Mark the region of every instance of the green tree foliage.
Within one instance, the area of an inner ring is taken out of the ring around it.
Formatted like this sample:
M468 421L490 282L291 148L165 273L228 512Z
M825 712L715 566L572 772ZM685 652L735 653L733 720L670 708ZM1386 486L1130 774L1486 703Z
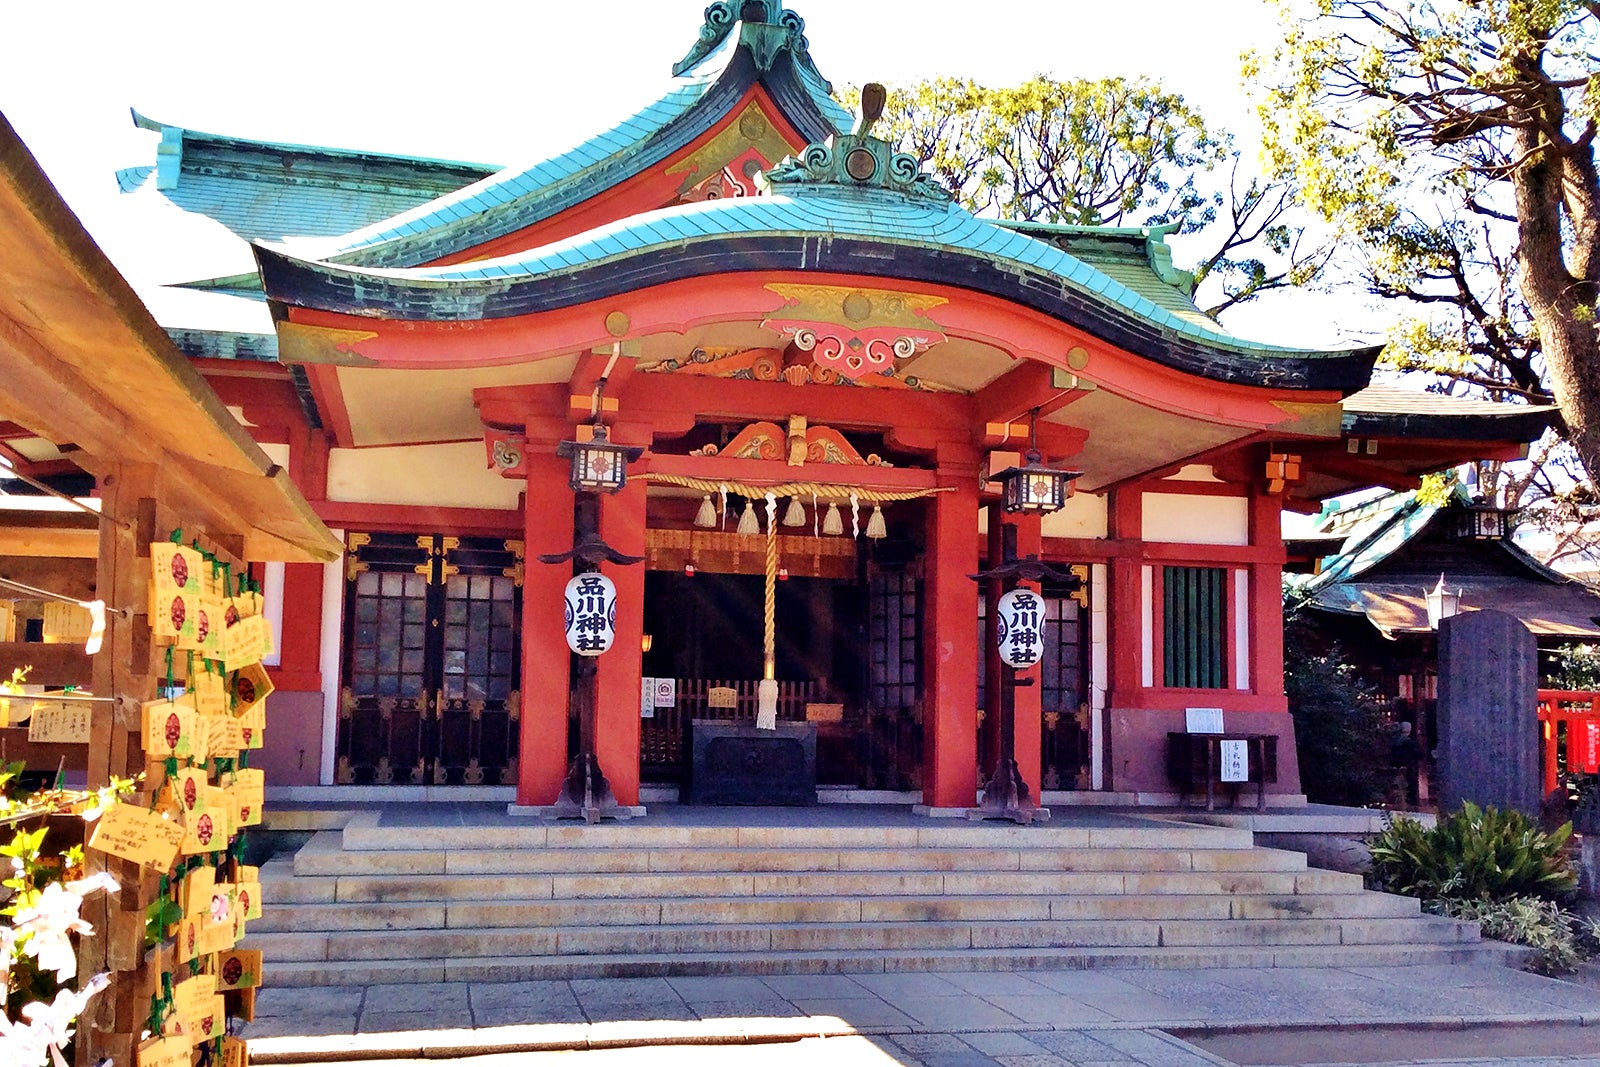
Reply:
M1295 727L1296 746L1303 790L1311 802L1363 806L1383 800L1394 778L1388 766L1389 745L1367 686L1360 681L1353 667L1343 661L1336 649L1319 648L1314 633L1291 613L1286 625L1285 690Z
M1541 446L1558 463L1507 487L1515 499L1527 491L1557 499L1600 472L1600 346L1594 309L1600 289L1600 186L1593 150L1600 56L1600 5L1564 0L1483 0L1464 4L1421 0L1281 0L1285 41L1273 54L1247 60L1246 79L1269 87L1260 107L1272 173L1298 182L1305 202L1356 244L1371 292L1408 303L1413 314L1395 332L1387 356L1396 367L1440 374L1450 389L1486 391L1492 398L1557 402L1561 413L1560 436L1573 450L1564 472L1559 441ZM1581 487L1569 507L1580 510L1593 504L1592 491Z
M1138 226L1177 223L1179 233L1209 232L1212 250L1193 268L1197 283L1211 277L1221 295L1207 313L1214 315L1269 290L1310 280L1326 259L1325 251L1303 249L1299 231L1285 222L1293 202L1289 183L1249 179L1228 135L1213 129L1181 97L1146 79L1111 78L1059 80L1038 76L1012 88L989 88L968 79L942 78L890 88L887 107L875 131L918 159L971 211L1012 220L1079 225ZM855 107L858 95L851 91L846 102Z
M1563 850L1572 828L1569 823L1548 835L1520 812L1483 808L1466 801L1461 811L1440 819L1434 828L1425 828L1417 819L1397 818L1370 842L1373 879L1386 890L1427 900L1438 898L1499 901L1528 896L1558 901L1576 889L1577 877Z

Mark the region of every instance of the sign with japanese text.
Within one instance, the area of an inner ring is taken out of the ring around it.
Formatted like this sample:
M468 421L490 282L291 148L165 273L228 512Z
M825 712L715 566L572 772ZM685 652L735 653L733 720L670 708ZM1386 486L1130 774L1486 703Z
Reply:
M1600 722L1581 722L1581 741L1579 748L1582 769L1587 773L1594 773L1600 770Z
M130 803L118 803L106 811L95 823L88 847L160 871L170 870L176 858L184 836L184 828L181 823L163 818L160 814Z
M575 575L567 584L565 590L565 636L570 649L581 656L597 656L608 650L615 640L616 588L611 579L597 573Z
M1044 617L1044 604L1041 595L1029 589L1014 589L999 598L996 625L996 638L1001 660L1005 665L1018 669L1026 669L1038 663L1042 653Z
M89 742L93 708L85 703L63 702L40 702L34 704L32 719L29 725L28 740L33 743L52 743L85 744Z
M1240 783L1249 781L1248 750L1248 742L1244 740L1218 740L1220 765L1219 780L1225 783Z

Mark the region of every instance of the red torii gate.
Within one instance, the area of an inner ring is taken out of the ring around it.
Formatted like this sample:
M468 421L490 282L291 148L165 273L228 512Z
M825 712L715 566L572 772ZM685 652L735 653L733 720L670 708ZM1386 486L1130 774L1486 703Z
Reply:
M1589 773L1600 771L1600 708L1596 704L1597 692L1540 689L1537 694L1538 710L1544 753L1544 791L1546 795L1560 787L1560 773L1579 770ZM1561 747L1559 743L1564 726L1566 735L1565 759L1560 759Z

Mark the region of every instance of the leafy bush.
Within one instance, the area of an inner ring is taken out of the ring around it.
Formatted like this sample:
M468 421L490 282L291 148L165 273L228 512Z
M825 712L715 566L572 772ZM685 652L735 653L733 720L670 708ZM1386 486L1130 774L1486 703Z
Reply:
M1424 899L1449 898L1502 901L1525 895L1554 900L1568 896L1577 886L1577 876L1563 850L1571 831L1570 823L1547 835L1520 812L1478 807L1467 801L1461 811L1442 819L1430 830L1414 819L1393 818L1386 829L1370 842L1373 882L1389 891Z
M1319 641L1290 605L1291 615L1286 624L1285 690L1294 725L1302 788L1311 802L1359 806L1373 805L1383 800L1394 776L1388 767L1389 748L1378 711L1371 698L1370 690L1335 648L1319 650Z
M1579 919L1552 901L1528 896L1518 896L1503 900L1476 900L1449 898L1430 901L1427 910L1461 920L1477 922L1484 937L1534 949L1534 953L1526 969L1546 975L1567 973L1594 953L1596 931L1592 920Z
M1592 644L1568 644L1556 648L1553 653L1553 662L1545 670L1551 688L1570 690L1591 690L1600 689L1600 647Z

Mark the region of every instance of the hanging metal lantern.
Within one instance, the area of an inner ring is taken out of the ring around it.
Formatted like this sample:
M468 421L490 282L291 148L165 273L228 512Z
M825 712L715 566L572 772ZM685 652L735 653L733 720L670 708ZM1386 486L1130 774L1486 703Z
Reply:
M573 577L565 586L565 636L570 650L582 656L597 656L607 651L614 643L617 600L616 587L610 579L599 573L585 573Z
M1040 661L1043 646L1044 604L1041 595L1030 589L1020 588L1006 593L1000 597L996 614L995 636L1001 660L1007 666L1018 669L1027 669Z
M1002 485L1002 502L1005 510L1012 513L1027 512L1043 514L1060 510L1070 492L1070 483L1082 473L1043 466L1041 454L1036 449L1029 449L1024 458L1024 465L1005 469L994 476Z
M615 493L626 485L626 465L642 455L642 448L609 444L607 429L602 423L593 426L593 438L587 442L563 441L557 445L557 455L571 459L570 487L576 492L592 492Z

